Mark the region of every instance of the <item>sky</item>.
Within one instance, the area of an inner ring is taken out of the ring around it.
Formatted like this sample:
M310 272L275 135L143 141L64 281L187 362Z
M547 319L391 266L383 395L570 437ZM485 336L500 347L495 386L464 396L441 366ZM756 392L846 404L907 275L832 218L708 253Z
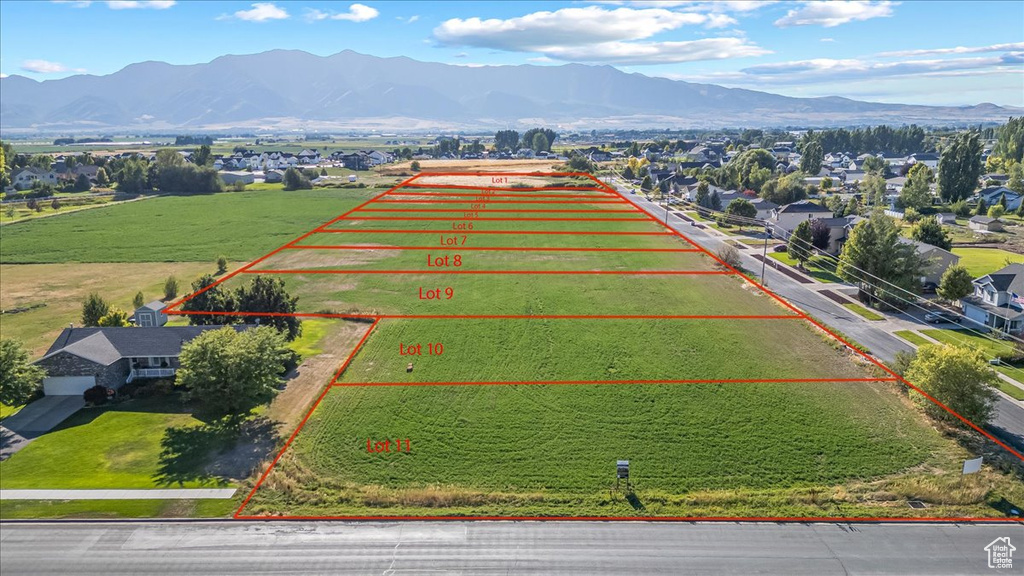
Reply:
M110 75L131 63L153 60L179 64L203 63L225 54L248 54L274 49L298 49L325 56L347 49L382 57L400 56L458 65L560 65L572 62L613 66L627 72L765 91L797 97L842 96L861 100L937 105L970 105L984 102L1024 107L1024 2L831 1L827 2L714 1L435 2L322 2L297 0L252 2L172 1L65 1L57 2L4 0L0 5L0 76L18 74L42 81L80 74Z

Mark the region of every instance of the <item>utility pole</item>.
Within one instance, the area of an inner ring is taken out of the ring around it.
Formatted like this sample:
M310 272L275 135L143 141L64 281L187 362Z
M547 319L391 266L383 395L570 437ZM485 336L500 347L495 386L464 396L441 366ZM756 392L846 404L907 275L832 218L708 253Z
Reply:
M769 225L766 221L764 229L764 239L762 261L762 271L761 275L762 287L766 287L766 279L765 275L766 271L767 249L769 233Z

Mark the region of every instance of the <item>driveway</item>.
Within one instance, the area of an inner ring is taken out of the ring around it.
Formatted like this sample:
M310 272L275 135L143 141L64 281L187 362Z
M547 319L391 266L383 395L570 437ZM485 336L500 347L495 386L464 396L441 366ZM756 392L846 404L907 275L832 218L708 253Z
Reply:
M85 403L83 397L79 395L73 396L46 396L25 406L17 413L3 420L0 426L0 460L6 459L36 438L49 431L83 407Z

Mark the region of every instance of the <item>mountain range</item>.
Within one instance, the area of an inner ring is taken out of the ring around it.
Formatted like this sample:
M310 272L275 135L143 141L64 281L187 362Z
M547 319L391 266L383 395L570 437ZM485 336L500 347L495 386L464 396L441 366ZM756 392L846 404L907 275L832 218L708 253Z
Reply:
M888 123L944 124L1001 121L1023 110L984 103L975 106L945 107L864 102L840 97L802 98L626 73L610 66L571 64L556 66L466 66L416 61L406 57L380 58L347 50L324 57L297 50L275 50L251 55L225 55L205 64L177 65L152 61L132 64L111 75L78 75L44 82L13 74L0 80L0 129L11 132L85 132L131 130L375 129L408 130L526 127L546 125L568 128L668 128L802 126L825 126Z

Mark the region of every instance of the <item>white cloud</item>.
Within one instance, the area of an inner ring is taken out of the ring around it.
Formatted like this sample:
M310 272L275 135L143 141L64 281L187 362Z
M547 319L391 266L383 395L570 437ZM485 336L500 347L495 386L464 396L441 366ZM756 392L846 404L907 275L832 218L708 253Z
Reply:
M408 17L406 21L408 23L413 23L419 20L421 16L417 15L413 15L413 16Z
M279 7L273 3L267 2L258 2L251 5L251 9L247 10L240 10L233 13L233 15L223 15L217 18L221 20L234 18L245 21L256 22L262 22L272 20L278 20L290 18L288 12L284 9Z
M833 38L829 37L819 38L820 43L821 42L825 42L830 43L835 42L837 41Z
M375 18L379 15L379 11L371 7L361 4L356 3L349 6L348 12L335 13L327 12L315 9L307 9L306 18L311 21L332 20L342 20L356 22L364 22Z
M1017 42L975 47L961 47L930 49L925 49L885 52L877 54L880 57L906 57L932 55L961 54L982 53L1004 51L1024 51L1024 42Z
M172 7L177 3L173 0L152 0L148 1L132 0L112 0L106 2L109 8L114 10L127 9L166 9Z
M830 0L828 1L815 1L807 2L801 7L788 11L785 16L775 21L775 26L782 27L817 25L828 27L834 27L854 21L861 21L881 17L888 17L892 15L892 9L897 3L889 1L847 0Z
M54 3L59 4L66 4L72 7L77 8L87 8L92 4L92 0L50 0Z
M688 41L642 42L609 42L593 44L588 46L551 47L544 51L547 56L565 61L584 62L599 62L613 64L632 65L663 64L759 56L771 53L740 38L708 38Z
M593 3L603 4L626 5L637 7L672 8L681 8L687 10L718 12L735 12L739 13L757 10L765 6L777 3L777 0L715 0L711 1L705 0L597 0Z
M0 79L7 78L8 76L8 74L2 73L0 73Z
M24 71L43 74L47 74L67 72L85 72L85 70L80 68L70 68L60 63L39 59L24 60L21 65L21 69Z

